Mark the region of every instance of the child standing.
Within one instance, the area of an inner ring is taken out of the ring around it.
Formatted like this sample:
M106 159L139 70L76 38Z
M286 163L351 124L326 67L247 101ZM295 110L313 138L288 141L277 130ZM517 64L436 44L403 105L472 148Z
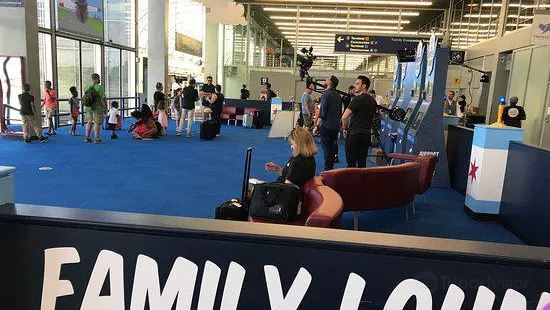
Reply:
M76 132L76 127L78 122L79 114L80 116L79 107L78 92L75 86L71 86L69 90L72 95L72 96L69 100L70 107L71 111L71 115L73 120L73 123L70 132L71 135L76 136L80 136L80 134Z
M112 103L111 101L111 107L108 114L109 118L108 121L109 125L108 129L113 131L112 132L111 139L117 139L118 137L115 132L116 126L120 116L118 109L119 105L117 101L113 101Z
M161 124L162 128L162 132L158 134L160 135L166 135L167 133L168 121L168 117L166 111L166 101L164 100L160 100L157 105L158 113L158 122Z

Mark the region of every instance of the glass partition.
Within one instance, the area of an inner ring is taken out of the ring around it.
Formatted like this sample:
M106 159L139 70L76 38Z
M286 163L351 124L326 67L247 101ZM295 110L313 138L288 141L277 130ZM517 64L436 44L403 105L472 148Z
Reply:
M37 0L37 10L38 26L40 27L47 28L51 28L50 11L50 0Z
M68 89L72 86L75 86L78 90L80 87L80 61L79 42L77 41L61 37L57 37L57 61L58 87L57 91L59 99L68 99L72 96Z
M122 97L135 97L135 84L136 79L135 74L135 53L130 51L123 50L122 53L121 74L122 78Z
M106 75L103 79L105 88L106 96L109 97L120 97L121 93L121 82L120 78L121 60L121 53L120 49L105 47L105 59Z
M85 42L82 42L81 45L82 70L82 87L81 91L83 91L86 85L91 82L91 76L93 73L97 73L101 75L101 49L100 45ZM101 78L104 80L104 77Z
M130 47L135 47L135 0L109 0L105 2L105 41L111 42L117 44Z
M52 53L51 35L44 33L39 33L38 37L39 45L39 55L40 82L41 88L44 84L46 80L53 81Z

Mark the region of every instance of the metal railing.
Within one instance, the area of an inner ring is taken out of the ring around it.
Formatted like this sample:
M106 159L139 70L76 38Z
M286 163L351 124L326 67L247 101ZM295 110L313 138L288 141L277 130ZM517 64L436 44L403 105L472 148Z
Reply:
M54 116L54 125L55 129L66 126L72 126L72 116L69 103L69 99L58 99L57 102L56 112ZM121 111L121 119L129 117L131 112L138 109L141 106L140 97L112 97L110 98L106 98L107 102L106 110L110 105L112 101L118 101L119 105L119 111ZM14 107L4 104L3 106L4 110L2 114L3 118L0 121L6 126L12 125L14 121L21 122L21 118L19 117L19 113L17 113L17 117L12 117L11 113L7 113L8 109L19 112L20 110ZM79 116L79 122L82 126L85 125L85 110L82 102L79 98L80 107ZM47 120L44 113L41 112L42 127L47 127Z

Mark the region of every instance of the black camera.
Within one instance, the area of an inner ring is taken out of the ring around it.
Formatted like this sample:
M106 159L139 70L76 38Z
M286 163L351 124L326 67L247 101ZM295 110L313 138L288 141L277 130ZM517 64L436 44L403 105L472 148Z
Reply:
M308 48L310 49L302 48L301 51L302 54L297 55L297 63L300 70L300 77L302 81L305 77L309 77L309 72L308 74L309 69L313 66L313 62L316 58L317 57L313 55L313 47Z

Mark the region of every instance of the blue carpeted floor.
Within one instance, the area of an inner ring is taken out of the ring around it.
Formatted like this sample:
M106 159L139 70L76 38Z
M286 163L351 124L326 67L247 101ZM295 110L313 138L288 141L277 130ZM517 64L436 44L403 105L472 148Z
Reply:
M269 180L277 178L274 173L265 171L264 165L268 160L283 165L292 153L287 140L267 138L269 128L261 130L244 128L240 126L222 126L222 136L212 141L200 141L198 137L198 123L194 124L194 137L188 139L175 136L175 123L171 121L168 136L152 141L136 141L125 131L118 131L120 139L110 141L108 132L103 131L102 135L106 143L102 145L85 144L82 137L68 136L68 127L60 129L56 135L43 144L34 142L28 146L21 141L0 139L0 165L16 166L15 181L16 202L20 203L192 217L213 218L214 208L224 201L240 195L246 147L254 147L251 176L260 179ZM519 240L495 222L475 222L462 211L464 198L452 189L432 189L428 192L430 204L425 209L422 197L417 197L417 215L411 215L409 221L405 221L403 209L363 213L360 222L361 230L402 234L521 244ZM353 213L344 214L343 228L352 229ZM322 169L322 150L317 156L317 173ZM53 167L52 171L40 171L38 167ZM345 154L341 145L340 152L343 160ZM344 159L337 167L344 167ZM83 134L83 127L78 130Z

